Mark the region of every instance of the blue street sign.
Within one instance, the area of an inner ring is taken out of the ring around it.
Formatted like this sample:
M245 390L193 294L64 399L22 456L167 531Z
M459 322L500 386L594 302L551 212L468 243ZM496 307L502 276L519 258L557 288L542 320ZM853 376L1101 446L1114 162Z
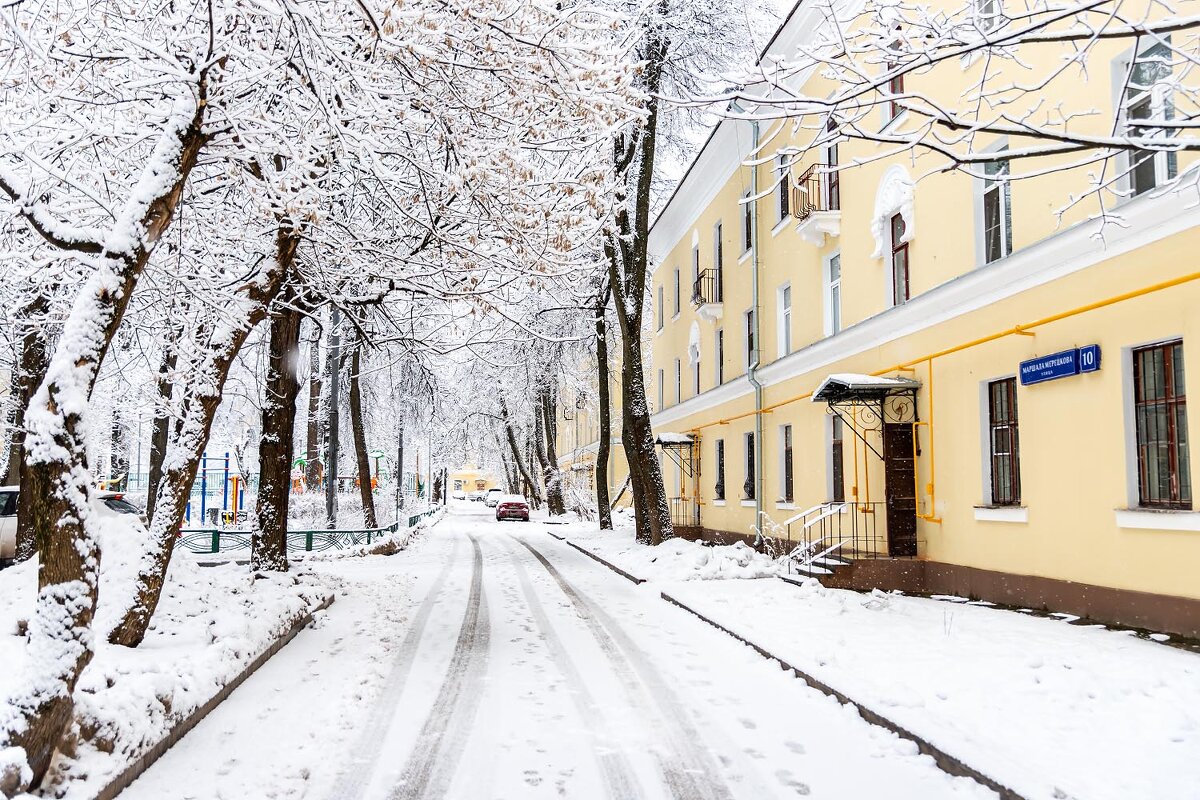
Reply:
M1021 385L1031 385L1066 377L1077 375L1083 372L1094 372L1100 369L1100 350L1098 345L1089 345L1084 347L1060 352L1021 362L1020 367Z

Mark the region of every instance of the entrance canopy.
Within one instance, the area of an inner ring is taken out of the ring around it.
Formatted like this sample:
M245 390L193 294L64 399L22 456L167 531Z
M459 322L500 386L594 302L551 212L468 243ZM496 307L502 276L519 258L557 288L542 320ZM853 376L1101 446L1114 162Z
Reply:
M820 385L812 396L813 402L822 402L831 404L870 403L877 403L883 399L897 395L913 396L920 386L918 381L909 378L885 377L854 373L839 373L829 375Z
M684 434L669 432L656 434L655 442L680 468L689 477L695 475L695 454L693 448L696 438L690 434Z

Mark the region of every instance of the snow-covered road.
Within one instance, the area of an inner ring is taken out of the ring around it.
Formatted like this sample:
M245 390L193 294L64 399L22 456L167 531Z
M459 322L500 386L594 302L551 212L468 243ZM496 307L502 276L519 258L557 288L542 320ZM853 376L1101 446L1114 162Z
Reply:
M347 559L318 565L343 580L338 601L312 630L305 631L121 796L125 800L173 798L316 798L320 800L397 800L413 798L688 798L892 798L995 797L972 781L947 777L910 744L872 725L727 637L547 535L540 523L494 523L488 509L464 504L411 549L389 558Z

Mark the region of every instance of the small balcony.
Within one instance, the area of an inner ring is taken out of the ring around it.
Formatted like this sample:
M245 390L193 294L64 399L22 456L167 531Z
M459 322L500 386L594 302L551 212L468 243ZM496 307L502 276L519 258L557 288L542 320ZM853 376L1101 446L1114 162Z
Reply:
M692 301L697 308L697 312L700 317L712 321L719 320L723 315L723 298L722 275L721 270L707 269L700 272L694 283Z
M799 222L797 230L803 239L817 246L823 246L826 236L837 237L840 233L840 182L838 172L828 172L828 165L814 163L797 180L793 190L792 209L793 215Z

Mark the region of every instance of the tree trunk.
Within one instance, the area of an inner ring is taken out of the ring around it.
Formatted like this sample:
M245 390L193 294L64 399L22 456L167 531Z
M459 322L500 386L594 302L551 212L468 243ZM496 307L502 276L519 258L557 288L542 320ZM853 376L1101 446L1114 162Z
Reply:
M657 139L658 100L668 45L664 28L648 24L641 47L645 65L640 78L646 99L646 115L614 143L614 158L619 178L617 211L604 246L617 317L622 335L622 441L629 465L635 508L637 540L656 545L673 534L669 503L654 440L645 386L642 352L642 325L647 286L649 225ZM660 14L667 0L659 0ZM633 191L632 204L627 197Z
M310 492L316 492L321 484L320 453L321 439L320 408L322 384L321 375L320 340L320 327L313 321L309 346L309 390L306 435L306 489Z
M505 429L506 437L512 456L521 477L524 481L528 491L524 493L535 507L540 503L540 497L537 491L537 487L532 479L530 471L521 456L515 432L509 419L505 402L501 396L500 402L502 417Z
M301 236L281 227L276 240L276 256L265 276L245 286L246 295L240 310L244 324L223 339L217 349L203 349L190 367L189 388L193 393L186 397L176 439L169 447L165 470L158 489L155 516L151 523L148 546L133 597L128 599L124 616L107 636L112 644L136 647L142 641L161 595L177 532L182 524L184 512L230 368L253 328L266 318L267 310L281 290L284 274L291 268ZM198 343L210 340L210 331L197 330L193 337Z
M335 304L331 309L328 335L327 366L326 418L325 423L326 434L325 483L326 515L326 525L328 529L336 529L338 508L338 476L339 466L338 459L340 443L339 388L341 360L340 325L340 310Z
M27 327L21 338L21 352L18 367L14 372L13 423L9 455L9 469L7 481L9 485L23 484L24 474L24 454L26 411L33 395L44 380L48 369L50 353L45 335L30 323L34 317L44 315L49 309L48 297L40 293L21 311L21 318ZM21 562L28 561L37 551L36 527L29 517L20 513L20 504L18 499L18 512L14 560Z
M363 510L364 526L369 529L378 528L371 481L371 475L362 408L360 378L362 341L360 340L355 347L351 358L349 399L352 433L354 441L359 485Z
M260 472L256 506L256 531L252 538L251 569L258 571L288 571L287 526L291 489L291 471L293 462L296 403L300 387L298 370L300 333L303 314L296 304L298 300L294 287L288 286L271 316L268 344L268 366L265 385L261 435L259 450Z
M174 391L173 376L177 365L178 349L183 332L182 326L172 325L171 338L167 346L157 378L158 403L155 409L151 437L151 446L147 490L146 516L149 521L153 519L158 487L169 440L171 417L169 407Z
M559 469L556 448L556 423L555 384L548 383L544 389L540 407L543 418L543 430L545 438L545 463L543 472L546 489L547 506L550 514L556 516L564 514L566 510L563 495L561 473Z
M172 222L187 178L208 138L202 131L205 104L203 85L195 109L189 117L172 114L144 172L105 242L88 245L89 261L95 267L76 298L44 380L27 410L26 455L17 510L32 526L40 557L36 611L29 628L29 649L34 662L42 667L8 700L14 711L0 733L0 752L7 747L23 748L35 787L44 776L73 715L73 693L78 677L93 657L92 623L97 601L99 554L95 536L96 517L88 501L91 479L86 446L86 417L88 401L100 368L155 244ZM164 181L163 169L169 164L176 170L170 181Z
M596 355L598 371L599 417L598 441L595 474L595 485L600 529L613 530L608 478L610 457L611 421L611 408L606 320L605 319L609 292L607 285L597 304L596 313Z

